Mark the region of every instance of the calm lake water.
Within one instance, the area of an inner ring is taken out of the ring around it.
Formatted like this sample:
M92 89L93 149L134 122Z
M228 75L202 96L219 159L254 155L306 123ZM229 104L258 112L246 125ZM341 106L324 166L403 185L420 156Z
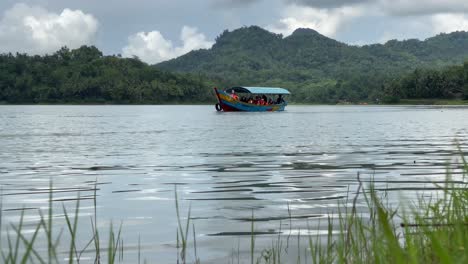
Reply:
M327 215L335 213L339 202L346 203L346 196L356 190L358 172L364 181L374 178L378 189L387 190L391 203L413 198L415 194L433 191L435 182L444 182L448 162L456 180L460 175L459 151L454 140L457 139L462 150L468 151L468 107L374 106L289 106L284 113L217 113L212 106L0 106L0 183L2 187L4 234L6 222L18 222L21 208L25 208L26 231L31 232L38 219L38 209L47 210L49 182L53 180L57 234L64 223L62 203L72 212L79 190L81 195L80 224L80 246L86 244L90 231L90 218L94 213L92 196L96 185L98 226L106 235L111 219L117 227L122 221L125 252L124 262L134 263L139 238L141 242L141 255L152 263L176 263L176 233L177 223L174 194L177 187L184 222L189 205L196 230L198 254L204 263L228 263L233 249L248 255L251 223L249 219L255 213L255 230L266 234L257 238L257 248L268 246L279 231L284 235L297 235L310 227L311 232L320 234L327 231L317 227L319 222L326 222ZM358 205L363 207L363 199L358 199ZM194 259L191 251L188 259Z

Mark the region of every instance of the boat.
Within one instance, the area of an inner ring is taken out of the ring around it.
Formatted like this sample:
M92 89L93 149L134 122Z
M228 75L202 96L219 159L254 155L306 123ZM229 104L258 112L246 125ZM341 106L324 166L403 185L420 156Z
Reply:
M214 90L218 101L215 106L217 111L231 112L236 111L255 112L278 111L284 111L287 104L283 96L290 95L289 91L283 88L273 87L241 87L239 86L226 89L227 90L218 90L215 86Z

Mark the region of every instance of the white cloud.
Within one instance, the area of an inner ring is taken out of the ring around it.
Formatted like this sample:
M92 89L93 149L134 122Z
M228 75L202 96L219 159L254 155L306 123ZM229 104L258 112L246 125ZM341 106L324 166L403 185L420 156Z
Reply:
M356 4L360 4L374 1L376 0L283 0L288 3L293 3L306 6L320 8L332 8L346 6L350 6Z
M468 0L462 0L350 0L283 0L289 4L286 8L281 19L277 23L267 26L269 30L286 35L290 34L298 27L312 28L329 37L335 37L340 30L355 18L372 16L376 19L384 20L386 25L380 34L379 42L385 42L391 39L425 38L435 33L447 33L459 30L468 31Z
M468 11L468 1L464 0L377 0L379 6L389 14L398 15L415 15L434 14L443 13L464 12Z
M348 6L336 8L321 8L307 7L292 5L287 7L282 18L275 24L267 26L267 29L276 33L280 33L286 36L291 34L296 28L310 28L315 30L322 34L333 38L342 25L352 19L361 15L362 15L362 9L357 6Z
M449 13L445 14L437 14L432 16L432 20L433 28L434 33L442 33L440 32L446 33L456 31L468 31L468 16L464 14L452 14Z
M398 18L400 19L391 18L387 19L387 22L381 36L378 40L379 43L384 43L390 40L395 39L401 40L410 39L423 39L433 34L432 26L431 21L429 16L423 16L416 20L409 18Z
M139 32L133 35L128 38L128 45L122 49L124 57L138 56L141 60L152 64L171 59L180 56L193 50L210 48L214 43L207 40L204 34L198 32L196 28L184 26L181 32L180 38L183 42L182 46L176 47L173 44L170 40L166 40L162 34L158 31L144 32Z
M256 2L258 2L258 0L211 0L213 6L218 7L224 8L241 7L245 7L250 5Z
M468 16L464 14L448 13L443 14L427 15L420 15L415 19L411 17L407 17L396 19L389 19L387 26L379 40L379 42L384 43L391 39L407 39L416 38L423 39L441 33L448 33L456 31L468 31Z
M5 11L0 22L0 52L19 52L33 54L42 54L54 52L64 46L71 48L76 48L82 45L86 45L93 44L98 27L98 22L92 15L83 13L81 10L75 10L65 9L59 14L50 12L43 8L30 6L20 3Z

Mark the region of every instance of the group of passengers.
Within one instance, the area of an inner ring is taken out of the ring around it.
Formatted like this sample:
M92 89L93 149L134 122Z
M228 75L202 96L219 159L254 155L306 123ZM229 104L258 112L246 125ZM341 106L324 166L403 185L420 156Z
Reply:
M243 96L239 99L239 96L233 91L232 90L231 96L233 99L240 100L242 102L257 105L269 105L280 104L284 102L282 95L278 95L278 96L275 101L271 98L264 95L259 95L247 97L248 96Z

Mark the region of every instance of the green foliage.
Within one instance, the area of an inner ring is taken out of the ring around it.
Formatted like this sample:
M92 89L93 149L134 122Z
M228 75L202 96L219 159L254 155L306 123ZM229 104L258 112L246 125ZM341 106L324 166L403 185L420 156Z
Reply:
M464 99L468 100L468 62L465 62L463 68L463 81L464 79L463 89Z
M348 45L326 37L311 29L298 29L291 35L287 37L269 32L257 26L250 26L231 31L226 30L219 36L211 49L194 51L175 59L152 66L145 64L137 58L122 58L118 56L104 56L97 48L84 46L73 51L65 47L53 54L44 56L29 56L25 54L0 54L0 103L162 103L207 102L215 100L211 90L212 86L275 86L288 88L293 93L289 101L301 103L343 103L367 101L373 103L396 103L403 99L413 99L417 98L468 99L468 66L454 67L449 66L463 63L468 57L468 32L441 34L423 41L412 39L403 41L391 40L384 44L365 45L361 47Z
M0 102L15 103L103 103L107 102L116 103L155 103L178 102L206 102L212 99L211 88L215 85L202 75L175 74L159 70L146 64L135 58L129 59L112 56L105 56L95 47L83 46L79 49L71 50L65 47L51 55L41 56L29 56L25 54L6 54L0 55Z
M397 41L392 40L384 44L367 45L361 47L348 45L326 37L311 29L298 29L291 35L284 38L280 35L269 32L257 26L239 28L231 32L226 30L217 39L213 47L208 50L193 51L181 57L156 65L155 67L168 70L189 73L203 73L210 77L220 79L230 84L257 86L278 86L290 89L293 95L290 101L313 103L339 103L365 101L377 103L384 101L395 102L400 98L384 89L388 83L418 68L438 69L442 67L462 62L468 58L468 32L457 32L435 36L424 41L414 40ZM443 87L438 87L439 91L428 87L430 96L439 96L445 98L450 96ZM447 83L452 87L458 84L456 79L448 76ZM419 96L420 91L413 96Z
M308 252L312 263L445 263L466 263L468 259L468 251L466 247L468 240L468 212L466 208L468 201L468 192L466 178L468 171L467 163L462 155L462 179L452 180L450 172L447 172L445 185L435 185L442 194L442 198L430 199L427 194L421 194L414 205L401 204L398 209L394 209L387 205L385 195L381 197L372 183L366 188L357 177L360 183L350 211L345 207L339 207L337 219L329 218L326 224L328 228L327 236L315 235L309 235ZM279 263L275 260L265 258L263 252L278 251L288 252L283 248L274 245L270 248L264 249L258 258L257 263L268 264ZM364 196L366 213L359 212L357 200L358 196ZM301 257L298 251L297 258L297 263L301 263ZM337 220L339 224L334 224Z
M297 263L464 263L468 262L468 251L466 247L468 243L468 187L467 183L468 167L464 154L460 148L462 162L458 163L461 172L455 175L455 180L448 170L444 184L434 184L441 196L428 197L427 193L421 193L412 204L404 203L399 205L397 209L392 208L386 204L385 193L379 193L372 183L366 187L358 177L359 186L353 199L349 201L352 205L348 208L348 200L339 206L339 210L329 217L325 224L327 231L326 235L308 233L304 238L308 240L304 261L301 261L301 230L299 230L297 244L291 246L297 247ZM74 214L70 215L63 204L63 213L66 223L66 228L59 232L60 226L54 220L53 184L49 184L49 208L46 217L39 209L39 221L35 226L25 222L23 209L17 224L11 223L6 229L6 239L0 241L8 243L0 248L0 259L5 263L61 263L65 261L72 263L94 259L94 263L122 263L124 258L123 236L121 236L122 224L116 232L111 221L109 231L107 248L101 247L96 214L97 181L95 182L93 199L94 205L94 217L91 217L91 237L88 242L78 240L77 235L84 236L79 224L80 193L78 194ZM255 219L252 211L250 226L250 242L243 246L248 247L242 260L250 259L250 263L267 264L283 263L283 254L294 258L295 250L289 250L289 236L286 230L281 230L281 221L278 237L272 241L271 247L261 249L256 247L255 242L256 238ZM193 233L194 254L188 251L191 216L190 206L184 223L180 214L179 199L175 190L175 206L177 221L177 263L201 263L197 253L195 228L192 223ZM288 206L290 234L292 229L292 215ZM237 263L240 263L240 244L237 250ZM47 244L47 248L37 242L41 238ZM358 197L363 197L365 202L358 202ZM92 244L96 245L94 249L87 248ZM225 263L234 263L234 258L230 262L226 259ZM137 251L140 252L140 238ZM68 247L69 253L62 250ZM2 214L0 209L0 228ZM309 227L307 231L315 231ZM27 230L28 225L32 230Z
M385 88L385 98L408 99L415 99L419 98L434 99L438 98L449 99L468 99L468 63L465 62L465 64L461 66L450 66L439 70L427 69L417 69L410 73L392 81L388 82Z

